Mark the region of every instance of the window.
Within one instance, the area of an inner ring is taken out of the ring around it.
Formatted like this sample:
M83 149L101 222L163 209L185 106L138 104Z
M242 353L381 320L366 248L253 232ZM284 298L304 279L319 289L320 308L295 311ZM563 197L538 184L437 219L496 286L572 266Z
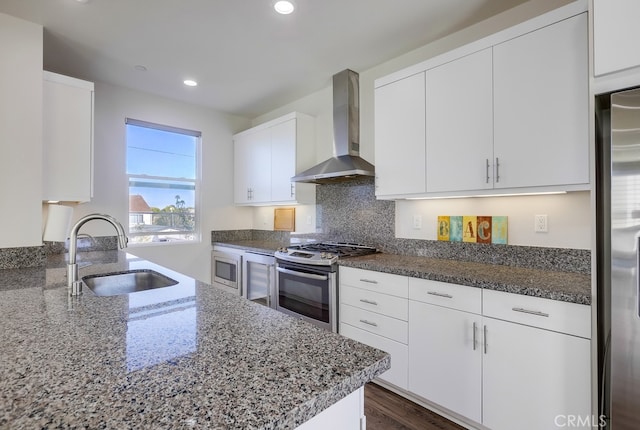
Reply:
M199 240L197 201L199 188L198 159L201 132L187 130L130 119L126 119L127 167L129 198L129 231L130 243L134 244Z

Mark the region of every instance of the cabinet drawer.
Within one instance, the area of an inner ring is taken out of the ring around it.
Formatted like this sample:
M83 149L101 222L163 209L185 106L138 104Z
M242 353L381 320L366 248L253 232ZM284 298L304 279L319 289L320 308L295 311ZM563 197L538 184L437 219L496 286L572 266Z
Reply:
M340 267L339 272L340 285L347 285L364 289L406 298L408 297L408 278L404 276L372 271L346 267Z
M482 310L482 289L454 284L416 278L409 278L409 298L416 301L448 307L454 309L480 314Z
M407 322L355 307L342 303L340 304L339 319L340 323L346 323L366 331L377 334L407 345L408 333L408 326Z
M555 331L569 334L586 338L591 338L591 310L590 306L535 297L489 290L484 290L483 295L483 315L490 317Z
M389 353L391 357L391 368L377 377L383 380L403 389L408 389L408 346L390 339L369 332L341 322L340 327L340 334L362 343Z
M408 317L408 300L405 298L393 296L359 288L353 287L346 285L341 285L339 292L340 302L345 304L402 320L407 321Z

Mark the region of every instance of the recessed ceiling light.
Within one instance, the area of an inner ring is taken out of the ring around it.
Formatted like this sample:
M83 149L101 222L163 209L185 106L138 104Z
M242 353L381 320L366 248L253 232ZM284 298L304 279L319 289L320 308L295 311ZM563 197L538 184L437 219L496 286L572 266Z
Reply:
M141 72L147 71L147 68L143 65L135 65L134 68L137 71L143 71Z
M290 14L294 11L295 7L293 3L291 1L283 0L279 0L274 3L274 8L278 13L286 15Z
M198 85L198 83L194 80L188 79L183 81L184 85L194 87Z
M84 4L89 2L89 0L75 0L79 3L80 3Z

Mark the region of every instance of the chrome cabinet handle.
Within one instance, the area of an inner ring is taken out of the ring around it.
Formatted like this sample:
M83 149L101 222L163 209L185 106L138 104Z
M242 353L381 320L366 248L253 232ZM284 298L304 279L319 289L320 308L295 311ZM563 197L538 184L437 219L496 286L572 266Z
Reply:
M476 335L477 329L477 323L475 322L473 322L473 350L475 351L477 347L477 333Z
M362 323L372 326L376 327L378 326L377 323L362 319L358 320Z
M378 282L374 280L364 279L360 279L361 283L362 282L373 284L378 284Z
M450 299L454 297L453 296L445 293L441 293L433 291L428 291L427 294Z
M483 338L484 350L484 354L487 354L487 327L488 326L484 325L483 332Z
M490 172L489 174L490 165L488 157L486 160L486 183L489 183L490 177Z
M318 275L305 273L284 268L278 267L277 270L278 272L309 279L326 281L327 279L328 281L328 276L324 275Z
M548 317L551 316L547 313L545 313L540 311L530 310L523 308L514 307L513 309L512 307L512 311L524 313L543 317Z
M496 156L496 183L500 181L499 166L500 168L499 160L498 156L497 158Z
M361 302L377 306L378 305L377 302L366 299L360 299L360 303Z
M290 193L290 197L293 198L295 194L295 187L293 183L291 183Z

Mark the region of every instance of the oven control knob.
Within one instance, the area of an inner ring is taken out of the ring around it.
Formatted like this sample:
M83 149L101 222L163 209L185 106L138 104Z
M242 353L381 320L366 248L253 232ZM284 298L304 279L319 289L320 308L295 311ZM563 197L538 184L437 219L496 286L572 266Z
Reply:
M324 258L328 259L332 259L333 258L333 254L329 253L326 253L324 256Z

